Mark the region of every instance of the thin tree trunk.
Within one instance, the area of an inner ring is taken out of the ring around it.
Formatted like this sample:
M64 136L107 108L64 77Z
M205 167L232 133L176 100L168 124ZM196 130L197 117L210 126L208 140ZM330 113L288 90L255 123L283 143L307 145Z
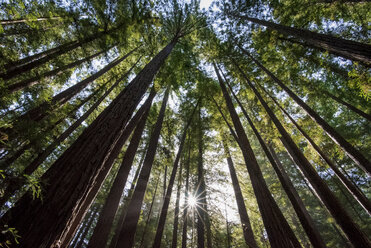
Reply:
M145 125L149 112L150 108L148 108L141 118L141 119L134 132L129 146L128 147L123 158L122 163L107 197L99 218L91 238L89 242L88 247L94 248L94 247L98 248L105 247L110 233L110 228L113 224L114 218L119 207L120 200L126 183L127 178L131 169L134 158L140 142Z
M96 57L108 51L110 48L106 49L105 49L87 57L68 64L42 74L28 79L26 79L14 84L12 84L5 88L5 91L8 91L8 93L13 93L20 90L27 88L40 83L43 78L49 79L54 76L56 76L60 74L68 69L73 68L85 62L87 62Z
M138 180L136 187L130 202L128 206L126 214L115 248L131 248L134 243L134 239L139 218L142 204L148 181L156 152L159 137L161 130L168 98L170 90L170 87L168 87L165 93L164 97L154 130L151 136L147 153Z
M289 88L258 61L250 55L247 51L240 47L242 51L254 61L261 69L265 71L267 75L283 89L302 109L306 111L306 112L317 124L323 128L323 129L334 142L339 145L358 166L367 174L371 177L371 163L352 145L347 141L332 127L323 119L311 108L292 91Z
M148 108L150 108L153 99L155 95L154 89L152 89L151 93L145 102L136 113L125 128L107 160L104 163L104 169L100 172L92 189L88 194L88 195L83 201L80 208L76 211L78 212L77 216L71 221L72 223L66 228L61 236L62 243L68 242L71 237L71 232L74 233L79 223L82 219L85 213L96 197L99 191L115 160L121 151L123 146L136 126L137 126L142 116Z
M0 20L0 24L4 26L9 25L21 23L32 22L48 21L51 20L60 20L63 18L58 16L56 17L41 17L34 19L20 19L4 20Z
M182 167L183 163L181 163L179 171L178 180L178 184L177 191L175 208L174 215L173 231L172 236L172 241L171 248L177 248L178 238L178 234L179 216L180 199L180 195L182 180Z
M234 93L230 85L226 82L230 89L234 97L241 109L244 115L252 129L260 144L263 150L280 180L281 184L287 195L310 241L314 247L319 247L326 248L325 242L323 240L313 220L309 214L305 206L290 179L286 173L275 152L271 146L268 151L268 147L262 138L260 134L253 123L242 104Z
M29 71L48 62L53 59L57 58L58 56L69 52L85 44L95 40L111 32L116 29L113 29L109 31L101 31L96 34L83 39L81 41L77 40L73 41L45 51L19 60L5 65L6 72L0 74L0 78L7 80L11 79L21 74Z
M139 248L143 248L144 246L144 241L145 237L148 227L152 213L153 206L154 204L157 191L159 181L160 181L158 176L156 183L155 190L156 191L154 191L150 207L145 224L145 226L142 234L141 241L139 247Z
M251 89L252 89L262 105L277 128L281 135L281 140L298 166L299 166L306 177L310 182L325 205L339 225L340 225L350 241L357 247L371 247L371 244L367 237L350 217L326 184L317 173L301 151L284 128L278 119L251 82L248 79L241 69L238 67L241 73Z
M187 133L187 131L192 121L194 113L198 105L199 104L197 104L194 109L185 126L184 125L184 130L182 136L180 140L180 144L178 150L173 166L172 172L169 181L164 199L163 205L161 211L159 221L157 228L156 233L152 247L155 248L160 248L161 244L161 241L167 215L169 205L174 184L179 163L183 149Z
M254 235L246 208L244 201L244 200L238 179L232 159L230 153L229 148L226 143L223 139L223 143L224 151L227 161L230 174L232 180L232 184L234 191L238 209L239 214L243 233L246 245L250 248L256 248L258 247L254 237ZM228 240L229 242L229 238L228 236ZM228 226L227 228L228 231ZM227 224L228 225L228 221Z
M348 179L338 168L335 164L322 150L313 140L299 125L283 107L275 100L273 96L272 96L263 88L266 93L275 103L281 110L290 120L301 133L318 153L320 156L329 166L332 169L343 185L349 192L371 216L371 203L363 193L351 182Z
M75 236L73 241L69 247L72 248L74 248L79 240L80 240L81 236L88 224L90 219L91 219L94 214L95 216L95 211L92 211L96 208L94 206L91 211L90 210L86 217L84 222L81 224L77 234Z
M225 203L225 214L226 224L227 240L227 248L231 248L230 231L229 226L228 215L227 208L226 199L224 199Z
M348 59L355 61L359 61L369 67L371 66L371 45L349 40L347 40L326 34L322 34L304 29L296 28L275 23L246 16L237 15L231 14L234 16L266 27L269 29L275 30L284 34L303 40L305 44L307 44L316 48L325 50L335 55Z
M83 245L86 237L89 231L90 230L94 220L99 211L97 210L100 209L96 207L93 211L93 212L84 229L84 230L79 239L79 241L76 245L75 248L81 248Z
M296 248L301 246L274 199L273 198L266 184L249 141L234 107L230 96L229 95L217 68L214 65L223 94L231 117L238 136L238 142L246 163L246 165L257 201L268 236L272 248L287 248L289 247Z
M185 192L185 200L184 205L183 220L182 239L182 248L187 248L187 235L188 215L188 205L189 185L189 173L191 148L190 139L189 137L188 148L188 153L186 163L186 173Z
M44 188L43 201L33 200L31 194L27 194L9 211L1 219L1 223L16 228L22 238L21 243L22 247L29 248L38 247L42 248L49 247L58 240L65 226L69 226L73 216L77 214L81 202L91 189L96 178L103 169L104 162L109 156L123 131L122 127L126 124L148 88L157 72L176 44L178 39L174 39L145 66L130 83L78 138L62 155L41 178L40 180L51 183Z

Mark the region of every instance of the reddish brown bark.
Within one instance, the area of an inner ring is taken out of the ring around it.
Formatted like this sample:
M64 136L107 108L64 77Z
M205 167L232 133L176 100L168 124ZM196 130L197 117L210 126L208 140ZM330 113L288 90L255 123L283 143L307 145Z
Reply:
M126 214L115 248L131 248L134 243L134 238L143 200L154 159L162 126L164 116L170 89L169 87L165 93L161 108L152 134L150 139L147 153L132 197L127 209Z
M174 40L155 56L137 75L131 82L116 98L94 121L62 155L40 179L50 184L45 187L42 201L32 199L32 195L27 194L1 219L2 223L16 228L22 237L22 247L29 248L38 247L42 248L49 247L58 241L63 230L73 220L72 216L76 215L82 202L93 186L99 173L104 169L104 163L108 158L123 131L122 127L126 125L157 72L174 47L177 40Z
M234 107L231 98L228 93L223 81L216 66L214 65L223 94L239 140L238 141L240 148L243 154L250 177L250 178L264 224L267 231L270 243L273 248L284 248L293 247L291 248L301 247L293 232L272 196L266 184L249 141Z
M254 61L266 74L286 92L302 109L306 111L306 112L317 124L323 128L323 129L334 142L339 145L356 164L366 173L371 177L371 162L367 160L365 156L346 140L332 127L321 117L311 108L292 91L280 80L272 73L257 60L250 55L247 51L240 47L242 51Z
M340 225L350 241L357 247L371 247L371 244L367 237L354 222L347 213L338 200L326 184L317 173L301 151L284 128L276 116L256 89L241 69L236 64L241 74L251 89L252 89L262 105L277 128L281 135L281 140L294 160L300 168L332 215L339 225Z

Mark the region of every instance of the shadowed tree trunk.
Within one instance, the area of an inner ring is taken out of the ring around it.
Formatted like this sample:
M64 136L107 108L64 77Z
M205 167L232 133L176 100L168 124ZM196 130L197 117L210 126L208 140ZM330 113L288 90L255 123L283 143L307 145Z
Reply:
M150 139L147 153L132 197L127 209L126 214L115 248L131 248L134 243L134 239L139 218L142 204L153 163L156 151L161 130L168 98L170 90L170 87L168 87L165 93L164 97L154 130L152 134Z
M286 193L306 233L310 241L314 247L319 247L326 248L325 242L323 240L313 220L306 209L305 206L291 181L280 162L275 154L274 150L270 146L270 150L269 152L268 147L262 138L260 134L253 123L242 104L234 93L232 88L226 80L226 84L230 87L229 88L247 120L259 142L263 150L271 164L277 175L280 181L282 186Z
M172 236L172 241L171 248L177 248L178 238L178 234L179 216L180 198L181 185L182 179L182 169L183 161L180 166L178 178L178 183L176 199L174 215L173 231Z
M161 211L159 220L153 245L152 247L155 248L160 248L161 244L161 241L166 219L171 196L175 180L178 167L181 156L183 149L187 133L187 131L192 121L194 113L198 105L199 104L197 104L191 114L185 126L184 125L184 130L180 140L180 144L178 150L175 160L173 164L173 167L169 181L164 199L163 205Z
M155 75L176 44L176 38L163 49L144 67L124 90L113 101L60 157L40 179L49 183L45 188L42 201L33 199L31 194L27 194L9 211L2 217L1 222L17 229L21 238L22 247L29 248L38 247L42 248L49 247L55 243L59 242L59 238L64 228L69 226L73 220L72 216L76 215L80 205L93 186L98 175L104 168L104 163L108 158L123 131L123 126L125 126L151 83Z
M188 151L186 163L186 173L185 192L185 199L184 206L183 219L182 238L182 248L187 248L187 235L188 215L188 205L189 185L189 179L190 155L191 151L190 142L190 138L187 139L189 139L188 144Z
M326 184L317 173L301 151L293 141L276 116L250 81L242 70L236 65L237 67L251 89L252 89L262 105L277 128L281 135L281 140L296 163L300 168L313 187L336 221L340 225L350 241L357 247L371 247L371 244L367 237L354 222L345 210Z
M110 48L106 49L105 49L87 57L68 64L42 74L28 79L23 80L14 84L9 85L5 90L11 93L21 90L25 88L30 87L39 83L40 83L41 79L46 78L48 79L52 77L60 74L68 69L73 68L85 62L87 62L96 57L108 51Z
M246 245L250 248L256 248L258 247L254 237L253 231L250 222L249 216L248 216L242 193L234 166L227 143L223 140L223 143L224 151L227 161L230 174L232 180L232 184L234 191L238 209L239 214L243 233ZM229 229L227 225L227 227L227 232ZM229 235L228 237L228 242L229 240ZM228 226L228 221L227 224Z
M121 151L123 146L130 135L134 129L138 124L142 115L150 108L152 101L156 93L153 87L149 96L144 103L135 114L126 127L120 137L107 160L104 163L104 169L100 172L92 189L77 211L78 212L77 216L71 222L73 223L66 227L61 237L62 243L68 243L71 237L71 233L74 233L77 227L85 214L87 210L93 202L97 195L100 189L103 184L105 179L109 172L115 160L118 156Z
M82 234L87 227L89 223L90 219L92 219L97 212L97 207L95 206L93 206L85 218L85 219L82 224L81 224L77 234L75 236L73 242L68 246L71 248L75 247L77 243L81 238Z
M237 15L231 14L234 16L267 27L268 29L275 30L286 35L294 37L301 40L305 43L316 48L325 50L335 55L348 59L355 61L359 61L369 67L371 66L371 45L349 40L347 40L326 34L322 34L304 29L296 28L275 23L246 16Z
M215 64L214 66L223 94L231 117L237 133L239 145L245 159L246 165L257 201L262 218L267 231L268 236L270 243L273 248L287 248L289 247L296 248L301 246L272 196L266 184L249 141L244 130L236 111L233 105L232 100L228 93L223 81Z
M95 40L105 35L106 35L115 30L113 29L109 31L102 31L81 40L72 41L54 48L49 49L43 52L30 56L24 58L14 62L12 62L4 66L6 72L0 74L0 78L5 79L3 80L8 80L20 74L27 72L56 58L60 55L64 54L77 48L85 44Z
M347 141L332 127L323 119L311 108L292 91L289 88L258 61L250 55L247 51L240 47L240 49L258 65L265 73L285 91L302 109L306 111L306 112L317 124L323 128L323 129L333 141L341 147L356 164L370 176L371 176L371 163L352 145Z
M140 142L145 125L149 112L149 107L141 118L141 119L132 136L131 142L127 149L123 158L122 163L114 181L110 191L108 195L91 238L89 242L88 247L94 247L98 248L103 247L107 244L108 237L110 232L110 227L112 226L119 204L126 182L128 176L131 169L134 158Z
M367 197L350 181L348 179L338 168L338 167L321 149L313 140L299 125L283 107L275 100L273 96L272 96L263 88L262 88L266 93L275 103L281 110L290 120L301 133L318 153L320 156L329 166L335 173L335 174L339 179L343 185L349 192L360 204L371 216L371 204Z
M79 248L81 248L88 233L91 228L91 224L92 225L94 220L99 212L99 207L95 206L94 206L92 210L92 212L87 220L85 226L84 224L83 230L80 236L76 241L77 241L74 247Z

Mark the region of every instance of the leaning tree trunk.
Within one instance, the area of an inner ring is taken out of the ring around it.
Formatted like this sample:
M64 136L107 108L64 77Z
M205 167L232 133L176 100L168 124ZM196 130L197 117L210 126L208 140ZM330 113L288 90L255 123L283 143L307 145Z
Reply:
M149 112L150 108L148 108L141 118L141 119L132 136L131 142L126 151L121 164L109 193L107 197L96 226L89 242L88 247L95 248L105 247L109 236L111 226L112 226L120 201L124 188L125 184L133 163L136 152L138 148Z
M187 248L187 235L188 215L188 208L189 182L189 177L190 157L191 149L190 144L190 140L188 143L188 151L186 163L186 173L185 192L185 197L184 206L183 219L182 238L182 248Z
M321 126L331 139L341 147L356 164L370 176L371 176L371 165L370 161L368 161L366 157L361 154L356 148L347 141L332 127L311 108L292 91L281 81L271 72L266 68L257 60L251 56L248 52L240 47L243 52L248 56L275 82L304 110L305 110L308 115L320 126Z
M215 64L214 66L227 106L238 136L238 143L245 159L246 165L257 201L262 218L267 231L270 243L273 248L286 248L290 247L295 248L301 246L274 199L273 198L266 184L249 141L234 107L231 98L228 93L223 81Z
M106 49L105 49L87 57L68 64L42 74L31 78L27 79L21 81L10 85L5 88L5 90L9 93L13 93L20 90L27 88L40 83L43 78L47 78L48 79L54 76L56 76L69 69L73 68L85 62L87 62L96 57L108 51L110 48Z
M121 126L125 126L153 79L155 75L176 44L178 39L174 39L145 66L132 81L100 115L94 121L62 155L40 179L50 183L45 188L43 195L43 201L33 199L31 194L27 194L9 211L2 217L1 222L17 229L22 238L21 245L26 248L30 247L49 247L58 241L63 230L77 213L80 204L86 194L90 191L99 172L103 170L104 162L108 157L123 131Z
M97 214L99 214L99 207L95 206L94 206L86 221L85 225L81 227L82 231L81 235L78 237L76 237L76 241L75 244L71 245L72 248L75 247L77 248L82 246L82 244L84 241L86 236L87 236L89 229L90 229Z
M178 180L178 185L177 190L175 207L174 216L173 230L172 237L172 241L171 248L177 248L178 238L178 234L179 216L180 200L180 196L182 177L182 167L183 163L181 163L179 171Z
M67 53L85 44L95 40L111 32L116 29L113 29L109 31L101 31L94 35L88 37L80 41L78 40L70 42L37 54L30 56L8 64L4 66L6 72L0 74L0 78L7 80L11 79L15 77L20 74L27 72L52 60L63 54Z
M322 34L304 29L295 28L259 19L246 16L234 15L239 18L248 20L249 21L266 27L269 29L275 30L286 35L294 37L303 41L304 43L319 49L325 50L335 55L348 59L355 61L359 61L369 67L371 66L371 45L349 40L347 40L329 35L325 34Z
M250 248L256 248L258 247L254 237L254 235L246 208L244 201L244 200L235 169L230 153L229 148L226 143L223 139L224 152L227 159L228 166L230 174L232 180L232 184L234 191L238 209L239 214L243 233L246 245ZM228 240L229 242L229 236L228 238L227 236Z
M96 210L96 205L94 208L93 206L85 218L85 221L82 222L78 231L74 237L73 241L69 246L70 248L74 248L82 235L82 234L87 226L88 226L89 221L93 215L95 215L97 208Z
M180 140L180 143L176 157L174 161L173 166L172 172L170 177L166 192L164 199L163 205L161 211L159 220L156 232L153 245L151 246L154 248L160 248L161 244L161 241L164 228L171 197L172 192L178 168L179 163L183 149L185 140L186 139L187 131L192 121L194 113L196 109L198 104L197 104L194 109L185 126L184 129L182 136Z
M325 242L323 240L313 220L306 209L304 204L291 181L277 157L273 149L268 150L268 147L262 138L260 134L253 123L242 104L233 91L231 87L227 82L229 88L247 120L259 142L263 150L271 164L277 175L280 181L282 186L291 202L296 213L310 241L314 247L319 247L326 248Z
M64 243L68 242L71 236L71 233L74 233L77 226L83 217L85 213L96 197L108 174L115 160L118 156L121 151L123 146L136 126L137 126L143 114L150 108L151 104L156 92L153 88L149 96L143 105L139 109L135 114L133 118L131 118L130 122L126 125L124 130L118 140L107 160L104 162L103 169L99 174L92 189L87 196L82 202L81 207L76 211L78 212L77 216L73 218L70 225L66 227L62 235L61 234L61 239Z
M332 169L343 185L349 192L371 216L371 204L367 197L350 181L348 179L338 168L335 164L321 149L313 140L299 125L283 107L275 100L273 96L272 96L263 88L266 93L275 103L281 110L290 120L301 133L318 153L320 156L329 166Z
M164 97L154 130L152 134L150 139L147 153L133 195L127 209L126 215L115 247L118 248L131 248L134 243L134 239L139 218L141 210L141 207L152 167L155 155L161 130L170 89L170 87L168 87L165 93Z
M268 114L270 118L274 123L281 135L281 140L295 161L311 184L336 221L340 225L350 241L357 247L371 247L371 244L368 238L354 222L342 206L338 200L312 166L284 128L276 116L250 81L242 70L236 65L249 86L253 91Z

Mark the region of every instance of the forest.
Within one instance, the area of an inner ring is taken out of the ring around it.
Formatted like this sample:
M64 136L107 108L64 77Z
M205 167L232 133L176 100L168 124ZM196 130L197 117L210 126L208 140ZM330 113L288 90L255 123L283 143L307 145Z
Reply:
M51 248L270 248L371 248L371 0L31 0L1 0L0 9L0 248Z

